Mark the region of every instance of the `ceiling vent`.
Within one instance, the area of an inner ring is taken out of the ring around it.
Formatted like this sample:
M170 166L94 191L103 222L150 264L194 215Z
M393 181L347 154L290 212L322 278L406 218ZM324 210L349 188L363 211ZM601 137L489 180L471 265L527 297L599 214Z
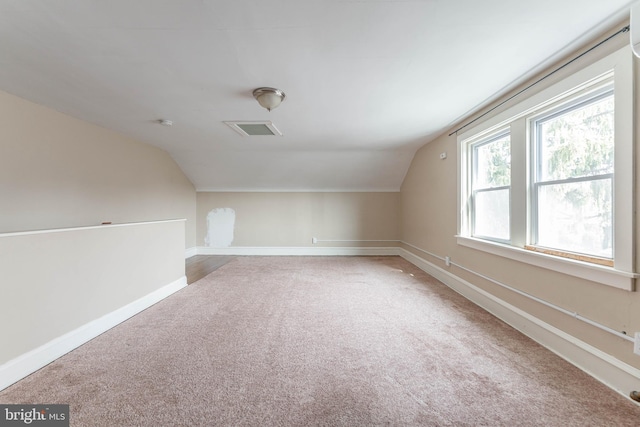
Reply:
M271 121L225 121L224 123L226 124L242 136L282 136L282 134Z

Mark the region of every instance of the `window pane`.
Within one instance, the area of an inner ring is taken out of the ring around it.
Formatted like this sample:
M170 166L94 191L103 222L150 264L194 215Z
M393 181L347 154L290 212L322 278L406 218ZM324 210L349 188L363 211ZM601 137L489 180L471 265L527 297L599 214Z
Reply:
M510 193L510 189L501 189L499 190L476 192L474 199L474 236L488 237L503 240L510 240L510 208L509 203Z
M505 135L491 142L474 146L474 153L475 157L474 186L475 189L496 187L510 185L510 135Z
M599 179L597 180L551 185L538 186L538 228L537 245L608 258L612 258L612 179Z
M612 94L605 98L601 99L558 116L538 122L538 135L540 159L538 181L546 181L598 175L612 173L614 165L614 98Z

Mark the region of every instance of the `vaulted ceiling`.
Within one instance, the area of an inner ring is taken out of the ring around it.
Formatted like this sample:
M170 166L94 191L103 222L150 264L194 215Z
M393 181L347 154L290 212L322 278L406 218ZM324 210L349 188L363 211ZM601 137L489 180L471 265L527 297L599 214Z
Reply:
M416 150L469 113L600 30L625 18L631 1L615 0L259 0L0 0L0 89L154 145L168 151L199 190L246 191L398 191ZM222 122L226 121L256 121L271 120L284 135L243 137ZM252 90L265 85L285 90L286 101L269 113L252 98ZM172 120L172 127L158 125L158 119Z

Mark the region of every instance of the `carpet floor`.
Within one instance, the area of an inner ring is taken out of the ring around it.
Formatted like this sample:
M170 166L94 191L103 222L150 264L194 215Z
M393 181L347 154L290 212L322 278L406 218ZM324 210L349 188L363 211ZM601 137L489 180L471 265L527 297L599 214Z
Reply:
M238 257L209 275L105 333L0 393L0 403L69 403L72 426L567 426L640 426L640 407L613 391L470 302L399 257Z

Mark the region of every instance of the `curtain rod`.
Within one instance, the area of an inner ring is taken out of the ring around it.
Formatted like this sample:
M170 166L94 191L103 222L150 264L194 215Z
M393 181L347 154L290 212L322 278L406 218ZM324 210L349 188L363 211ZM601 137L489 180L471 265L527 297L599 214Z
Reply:
M449 134L447 136L451 136L463 129L479 120L503 105L521 94L569 65L602 45L618 35L630 31L630 26L629 24L608 37L572 59L534 82L498 104L487 111Z

